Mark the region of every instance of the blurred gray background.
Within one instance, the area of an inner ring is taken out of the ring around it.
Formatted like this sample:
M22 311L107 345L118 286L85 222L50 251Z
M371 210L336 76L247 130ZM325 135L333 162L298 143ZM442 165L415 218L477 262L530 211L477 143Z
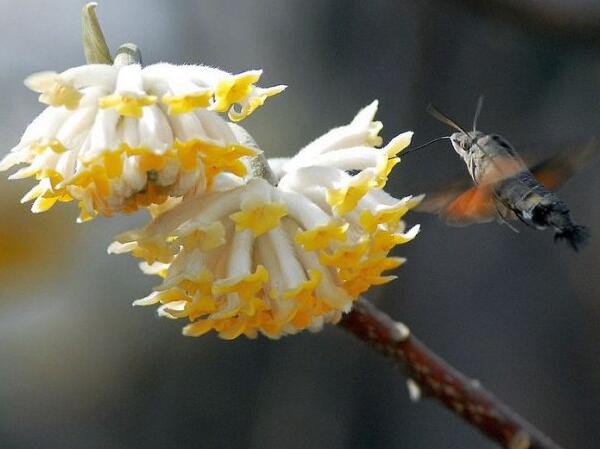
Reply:
M140 273L133 258L107 255L105 249L117 232L144 222L144 214L75 225L76 205L62 205L45 214L33 216L18 201L31 182L6 182L4 174L0 181L0 443L2 449L37 448L311 448L491 448L495 446L434 402L410 403L404 382L391 364L334 326L318 334L307 333L273 342L264 338L224 342L211 335L196 340L180 336L181 323L157 318L153 309L132 309L130 302L148 292L156 281ZM402 130L414 129L416 144L449 132L424 112L430 101L468 126L479 94L487 96L479 128L503 134L521 149L536 143L539 154L551 154L564 144L600 135L600 8L597 1L346 1L103 0L97 11L112 49L127 40L140 44L147 64L160 61L205 63L233 71L264 68L263 85L286 83L290 87L244 123L270 155L288 155L333 126L348 122L358 109L378 97L386 141ZM552 241L552 234L525 229L519 234L495 224L459 229L446 227L434 217L411 214L408 221L422 224L422 235L398 252L409 259L394 283L368 293L370 298L395 317L407 323L417 335L457 367L479 380L567 448L595 448L600 437L600 276L600 179L598 165L580 174L561 192L576 218L596 235L579 255ZM40 108L35 95L24 88L21 80L33 71L65 69L83 63L79 34L80 1L14 1L0 0L0 133L7 152ZM387 187L397 196L425 191L468 174L446 141L404 158Z

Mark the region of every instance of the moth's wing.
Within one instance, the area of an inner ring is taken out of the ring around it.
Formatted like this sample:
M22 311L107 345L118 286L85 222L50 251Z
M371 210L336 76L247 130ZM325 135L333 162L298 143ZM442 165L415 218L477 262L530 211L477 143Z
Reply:
M487 186L479 186L472 187L464 192L447 205L440 213L440 217L448 224L454 226L465 226L476 223L484 223L493 221L497 218L498 212L492 192L491 188L488 184Z
M542 185L551 190L557 190L565 184L575 173L597 161L600 157L598 142L594 142L587 145L571 150L565 150L532 166L530 170Z
M414 210L427 213L438 214L450 203L472 186L471 182L465 179L462 179L458 181L448 185L436 191L426 193L425 197L422 201Z
M472 186L467 182L460 182L451 185L444 189L426 195L425 198L415 210L422 212L433 213L438 214L443 221L449 225L454 226L465 226L476 223L482 223L493 221L497 216L497 211L490 185L482 186Z

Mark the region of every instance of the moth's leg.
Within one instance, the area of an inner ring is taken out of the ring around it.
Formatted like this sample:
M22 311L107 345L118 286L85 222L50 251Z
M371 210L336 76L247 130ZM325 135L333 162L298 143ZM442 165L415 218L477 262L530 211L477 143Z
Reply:
M511 210L496 200L494 203L496 208L497 214L497 221L501 224L503 224L516 233L520 233L520 231L511 224L506 218L513 220L520 217L515 213Z

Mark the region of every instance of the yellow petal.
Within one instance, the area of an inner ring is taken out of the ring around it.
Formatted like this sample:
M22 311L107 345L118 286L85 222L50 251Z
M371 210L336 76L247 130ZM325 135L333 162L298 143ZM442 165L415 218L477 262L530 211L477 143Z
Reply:
M296 243L301 246L307 251L312 251L326 248L334 241L346 241L346 232L349 227L349 223L338 224L336 221L332 221L331 223L313 228L305 231L298 231L294 238Z
M114 108L120 115L128 117L141 118L143 111L143 107L156 103L157 99L155 96L147 95L139 97L128 96L128 95L113 94L99 98L99 107L103 109Z
M281 218L287 215L287 206L283 203L265 203L263 205L240 211L230 215L230 217L236 224L236 231L240 232L246 229L250 229L255 236L259 236L279 226Z
M172 115L190 112L198 108L206 108L210 105L210 101L212 97L212 93L208 90L207 91L190 93L182 95L173 95L165 94L162 98L163 103L168 106L168 114Z

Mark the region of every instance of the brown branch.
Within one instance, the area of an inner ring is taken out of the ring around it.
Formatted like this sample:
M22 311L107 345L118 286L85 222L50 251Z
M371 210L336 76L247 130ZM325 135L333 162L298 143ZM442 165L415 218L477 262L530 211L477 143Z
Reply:
M561 449L561 447L521 417L484 388L478 381L470 379L453 368L412 335L404 325L396 322L364 299L359 299L352 310L341 320L340 325L384 355L392 359L419 388L423 395L436 399L453 412L507 449Z

